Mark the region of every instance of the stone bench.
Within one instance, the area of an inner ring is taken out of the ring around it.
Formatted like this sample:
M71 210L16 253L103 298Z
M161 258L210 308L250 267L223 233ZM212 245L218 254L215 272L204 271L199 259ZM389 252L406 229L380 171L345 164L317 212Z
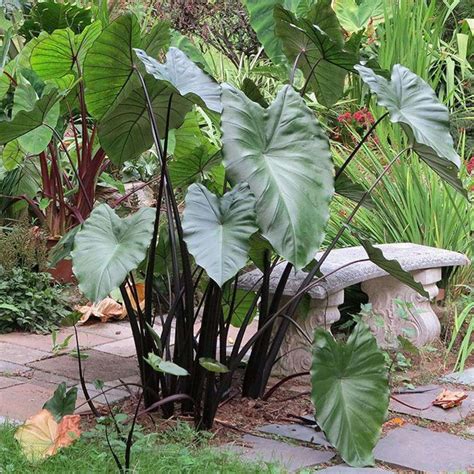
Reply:
M344 289L360 283L362 291L367 294L373 315L366 320L381 347L392 347L400 335L409 339L418 347L428 344L440 336L440 324L438 318L431 308L430 301L438 295L437 282L441 280L441 268L471 264L470 260L463 254L442 249L408 243L377 245L387 259L397 260L405 271L409 271L417 282L421 283L430 296L429 300L391 276L369 260L341 268L349 263L368 258L366 251L361 247L352 247L333 250L321 267L321 274L326 275L340 268L307 293L311 296L309 311L304 316L298 312L295 319L310 337L317 326L328 327L340 319L339 307L344 301ZM281 348L279 360L275 366L274 374L282 376L309 370L311 363L311 352L306 340L294 325L290 325ZM286 303L290 297L294 295L306 276L304 271L293 271L285 288L282 304ZM239 279L239 289L256 290L260 286L262 273L258 269L247 273ZM271 292L275 290L287 262L277 265L272 273L270 281ZM404 302L405 313L402 318L399 314L400 302ZM322 253L318 253L315 260L321 257Z

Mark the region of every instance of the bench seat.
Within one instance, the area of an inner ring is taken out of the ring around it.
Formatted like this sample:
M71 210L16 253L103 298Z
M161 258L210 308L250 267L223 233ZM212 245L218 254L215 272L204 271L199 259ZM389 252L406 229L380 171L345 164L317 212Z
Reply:
M329 329L330 325L340 319L339 307L344 301L344 289L360 283L362 289L367 295L372 306L373 316L366 320L377 339L380 346L385 348L395 346L399 335L404 336L420 347L434 341L440 334L440 323L430 304L429 300L391 276L372 262L366 261L350 264L368 258L365 248L360 246L332 250L321 269L323 275L331 274L307 293L311 296L310 310L304 317L300 314L296 315L296 320L310 336L316 327L323 326ZM471 262L465 255L456 252L410 243L394 243L377 245L387 259L397 260L403 269L411 273L416 281L420 282L429 294L431 300L437 296L438 288L436 284L441 278L441 268L467 265ZM311 363L311 353L306 340L292 324L288 329L274 373L279 376L309 370ZM295 294L306 276L304 271L292 271L284 292L283 305ZM239 280L239 288L247 290L257 290L262 282L262 272L257 269L243 275ZM287 262L283 262L275 267L270 279L270 290L275 291ZM400 301L405 303L405 314L400 318ZM317 253L316 260L323 254Z

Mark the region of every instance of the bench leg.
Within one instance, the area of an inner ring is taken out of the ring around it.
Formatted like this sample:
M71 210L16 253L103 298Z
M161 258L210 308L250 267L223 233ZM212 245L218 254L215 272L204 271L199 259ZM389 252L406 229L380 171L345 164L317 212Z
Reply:
M440 336L440 323L438 318L431 308L430 300L436 297L438 290L436 284L441 278L441 269L437 268L412 272L414 279L422 284L430 296L429 300L391 276L376 278L362 283L361 288L368 296L373 315L366 320L375 336L380 347L387 348L395 348L398 344L397 337L401 336L407 338L418 347L428 344Z
M311 347L306 339L295 325L290 324L279 352L278 359L273 368L272 375L282 377L301 372L309 371L311 367ZM344 291L340 291L332 295L326 300L321 300L311 299L309 311L304 313L298 308L295 321L312 340L314 331L318 327L325 327L329 330L329 326L340 319L340 313L337 307L344 302ZM286 304L289 298L283 296L281 305Z

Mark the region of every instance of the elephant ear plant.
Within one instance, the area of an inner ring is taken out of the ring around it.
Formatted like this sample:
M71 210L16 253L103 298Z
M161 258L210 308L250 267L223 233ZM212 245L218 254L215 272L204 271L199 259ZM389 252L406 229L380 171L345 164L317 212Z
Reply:
M197 428L211 429L219 404L228 396L245 356L249 356L243 375L242 395L257 398L263 396L282 341L300 303L311 287L325 284L319 269L361 206L366 205L372 190L395 161L415 152L457 188L455 173L458 160L449 137L447 112L424 82L402 66L395 66L390 83L364 66L357 67L361 77L377 95L380 104L387 107L390 119L401 123L409 138L409 146L398 153L368 191L355 193L344 172L360 148L358 144L341 169L334 170L328 140L312 110L306 104L306 89L318 89L322 101L331 102L340 94L338 82L332 94L329 81L314 80L315 70L321 78L335 67L345 69L338 75L357 74L351 65L328 1L323 2L326 14L319 18L315 10L286 14L279 5L275 10L275 31L290 64L289 83L276 92L274 100L266 107L250 100L245 93L227 84L219 85L179 50L171 47L164 57L141 46L130 17L120 17L103 30L86 55L85 64L97 64L98 70L86 70L85 77L94 77L85 102L99 115L109 106L98 126L98 136L111 161L120 163L153 146L156 150L160 166L155 205L122 219L105 203L94 209L74 238L73 268L83 293L94 302L120 287L134 336L146 409L161 408L166 417L177 411L176 403L161 403L159 399L184 393L180 410L194 414ZM347 463L360 466L373 463L372 450L378 438L388 406L389 389L382 357L368 328L358 325L346 343L336 343L332 335L319 329L314 336L313 395L318 423ZM357 202L346 223L317 262L313 259L323 240L332 194L349 188ZM193 123L196 107L204 111L222 132L222 150L213 151ZM422 286L364 239L369 259L426 296ZM252 263L262 270L261 282L249 293L238 288L240 273ZM282 296L292 271L305 269L307 276L294 296L282 305ZM298 92L291 82L306 50L314 51L307 59L316 61L311 68L302 67L306 85ZM294 15L308 33L301 42L285 31L295 25L286 20ZM246 328L258 312L258 330L246 343L243 338ZM284 265L273 295L270 291L270 280L276 265ZM239 327L231 351L226 350L230 325ZM139 279L145 282L145 305L141 308L136 283ZM172 169L179 162L179 187L174 186ZM180 153L178 161L171 151L171 134ZM206 156L200 172L196 172L196 156ZM225 179L216 180L223 165Z

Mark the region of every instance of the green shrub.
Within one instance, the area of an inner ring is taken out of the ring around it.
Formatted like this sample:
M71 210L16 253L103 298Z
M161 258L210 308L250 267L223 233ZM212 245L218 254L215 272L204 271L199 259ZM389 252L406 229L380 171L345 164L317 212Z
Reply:
M21 330L40 333L50 332L54 328L58 327L61 320L70 313L66 296L63 287L53 283L52 278L48 273L36 273L20 268L14 268L11 272L0 274L0 333L10 332L14 330Z

